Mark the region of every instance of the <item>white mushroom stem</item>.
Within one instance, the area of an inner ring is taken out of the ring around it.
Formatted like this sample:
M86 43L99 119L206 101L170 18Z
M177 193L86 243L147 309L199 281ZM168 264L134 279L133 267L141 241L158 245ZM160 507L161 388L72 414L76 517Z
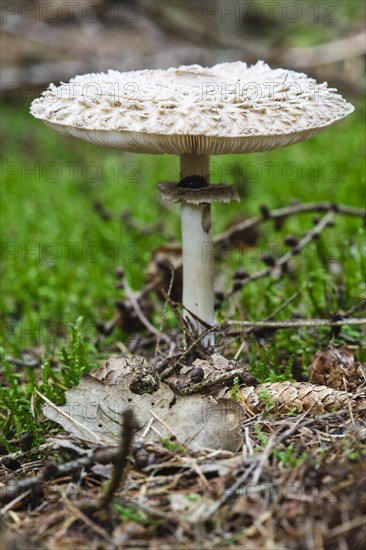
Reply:
M207 324L213 325L215 321L214 316L214 298L213 243L211 229L211 204L191 204L181 201L181 210L182 249L183 263L183 306ZM203 176L209 183L209 156L188 154L183 154L180 158L180 179L194 175ZM205 327L185 311L185 315L199 335L205 331ZM206 346L214 344L214 335L212 333L201 341Z

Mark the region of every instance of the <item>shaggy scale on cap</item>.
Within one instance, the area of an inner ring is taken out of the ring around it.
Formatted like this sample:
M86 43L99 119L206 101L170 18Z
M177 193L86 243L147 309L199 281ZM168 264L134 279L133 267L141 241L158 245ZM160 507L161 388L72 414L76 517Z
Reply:
M209 68L193 65L163 70L146 70L120 73L111 69L108 73L88 74L76 77L58 87L52 84L42 97L33 101L30 112L57 131L101 145L133 152L207 155L271 150L310 138L334 124L353 111L354 107L325 83L321 84L301 73L282 69L272 69L262 61L252 66L242 62L222 63Z

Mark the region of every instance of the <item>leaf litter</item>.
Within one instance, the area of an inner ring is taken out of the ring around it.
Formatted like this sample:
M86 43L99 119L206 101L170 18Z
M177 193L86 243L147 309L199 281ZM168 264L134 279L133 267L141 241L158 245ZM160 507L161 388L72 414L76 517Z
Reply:
M206 360L198 359L192 365L181 369L185 387L193 388L192 380L204 385L206 394L180 395L177 380L173 375L162 381L163 376L145 359L139 356L110 358L98 369L82 377L79 385L66 393L67 402L62 408L46 402L45 416L60 423L71 434L50 438L48 454L54 461L29 461L27 453L17 454L22 470L4 472L0 480L3 496L8 492L3 514L15 540L20 548L99 548L204 549L233 547L257 550L272 540L274 549L353 548L363 548L366 511L364 495L366 423L362 375L353 392L347 391L347 370L341 370L345 391L320 385L296 382L285 382L245 385L246 373L240 374L239 364L215 355ZM121 443L121 423L127 411L133 411L138 425L134 431L132 447L123 455L127 467L120 472L118 448ZM322 367L329 373L329 363L315 356L317 376L323 381ZM234 400L231 393L233 374L239 376L240 384ZM109 490L108 507L97 510L96 503L104 501ZM32 542L27 545L21 537L24 531ZM112 487L116 471L122 481ZM334 357L334 351L328 350L329 357ZM351 368L352 384L356 378Z
M49 402L44 408L45 416L61 425L74 436L84 441L107 445L115 445L119 437L119 426L123 412L132 409L141 428L136 435L142 438L157 441L171 438L192 450L204 448L237 451L241 445L241 427L245 417L244 409L240 404L227 397L216 399L210 396L204 397L200 395L182 396L177 397L169 385L159 381L157 373L144 358L137 356L131 358L113 358L91 373L82 377L78 386L66 392L67 404L59 408Z

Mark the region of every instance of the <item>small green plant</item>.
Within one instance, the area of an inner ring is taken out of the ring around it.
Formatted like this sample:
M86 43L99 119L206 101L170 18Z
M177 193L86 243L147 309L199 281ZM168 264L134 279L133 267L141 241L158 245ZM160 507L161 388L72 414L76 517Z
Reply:
M306 451L297 456L295 449L293 444L291 444L286 447L286 449L284 450L273 449L273 455L277 458L280 463L282 463L285 468L293 468L299 465L307 456Z
M231 399L232 399L235 401L239 401L239 377L237 376L235 376L233 382L233 386L230 392Z
M266 446L268 442L268 438L267 437L263 432L260 427L258 423L255 423L254 429L259 440L261 445L257 448L261 449L261 448Z
M265 406L265 411L268 413L272 411L274 409L275 405L271 400L272 397L270 393L267 388L261 388L260 390L260 394L264 402Z
M60 373L58 369L51 369L50 361L47 357L41 367L41 374L42 382L39 387L39 391L43 394L49 399L57 405L61 405L65 403L64 391L67 387L60 387Z
M0 400L2 408L10 412L9 416L1 417L0 427L2 428L3 442L6 447L5 440L14 436L18 436L27 431L32 432L36 439L42 431L34 416L31 409L29 399L27 392L27 385L21 385L21 375L15 372L12 366L8 361L5 356L4 350L1 350L2 360L6 385L0 388Z
M185 450L183 446L177 442L166 438L160 438L160 441L164 448L173 453L177 453L181 452Z
M198 502L202 499L202 495L201 495L197 493L190 493L186 495L186 499L192 502Z
M4 447L9 453L12 453L16 451L15 447L10 443L9 442L6 437L3 436L5 435L0 434L0 445Z
M74 324L70 325L70 331L71 337L70 342L62 347L57 368L52 368L48 357L44 362L41 368L42 383L39 389L43 394L56 404L60 405L65 403L64 391L77 385L82 375L96 367L97 365L90 361L89 357L95 353L94 347L85 339L82 328L83 318L79 317Z
M348 456L348 460L353 461L358 461L361 457L362 456L360 452L356 450L354 451L349 452Z
M299 456L296 454L296 450L293 444L289 444L284 450L274 447L271 451L271 454L286 468L293 468L300 464L307 456L306 452L302 452ZM258 438L260 442L260 445L257 445L255 450L258 452L263 452L263 449L267 446L268 442L268 438L263 432L258 424L256 422L255 427L255 431Z
M295 407L294 407L289 410L289 411L285 413L285 417L286 416L290 417L298 415L299 413L298 409Z
M82 329L83 318L79 317L74 324L70 326L71 339L69 344L61 348L62 365L60 369L64 384L68 389L78 384L81 376L97 365L90 364L89 357L90 353L95 351L93 347L84 337Z
M34 391L38 390L56 404L60 405L65 403L64 392L78 383L82 374L89 371L96 366L89 358L95 351L92 345L85 339L82 329L82 318L80 318L70 327L71 341L62 347L61 352L55 366L51 365L50 357L45 359L40 370L40 377L37 377L33 368L26 368L24 373L19 373L10 362L6 359L4 350L1 350L5 384L0 389L0 403L5 415L0 415L0 428L2 432L4 446L11 450L7 441L12 438L20 435L25 432L32 432L35 444L40 443L43 430L37 419L41 404L39 400L33 409L31 404Z
M274 383L275 382L289 381L293 379L292 375L292 371L294 356L290 356L284 368L278 360L278 352L275 344L273 341L267 349L263 346L260 347L259 352L259 361L257 360L252 361L251 372L261 383L270 382Z
M138 511L126 506L116 503L115 502L112 506L119 514L121 521L133 521L142 525L146 525L146 521L142 514Z

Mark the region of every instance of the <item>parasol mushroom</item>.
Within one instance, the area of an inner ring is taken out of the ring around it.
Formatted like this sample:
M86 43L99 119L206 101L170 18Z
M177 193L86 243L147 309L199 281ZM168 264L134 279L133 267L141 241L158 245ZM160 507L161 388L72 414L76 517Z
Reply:
M209 156L233 153L239 154L280 148L312 137L336 123L355 109L325 83L321 84L301 73L282 69L272 69L262 61L252 66L242 62L222 63L209 68L193 65L163 70L143 70L122 73L114 70L104 73L79 76L57 87L52 83L42 97L33 101L30 112L57 131L100 145L137 153L180 155L180 183L160 182L159 190L163 198L181 203L182 244L183 254L183 304L186 316L199 335L208 326L214 324L213 258L212 247L210 203L214 201L240 200L232 185L209 184ZM205 346L213 343L213 337L204 339Z

